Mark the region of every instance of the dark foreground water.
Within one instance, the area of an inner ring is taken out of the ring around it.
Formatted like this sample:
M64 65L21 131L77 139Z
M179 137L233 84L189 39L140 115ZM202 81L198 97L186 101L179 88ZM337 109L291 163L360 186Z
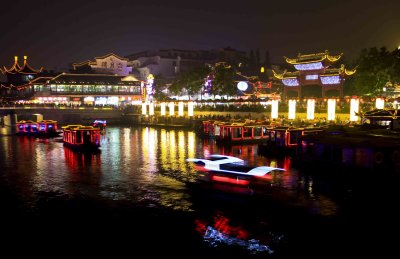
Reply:
M399 190L397 176L390 172L381 172L372 175L361 172L328 172L327 168L320 168L312 173L292 168L290 158L276 158L259 156L255 145L229 147L217 147L212 141L202 141L191 131L171 130L147 128L124 128L110 127L102 138L100 154L83 154L74 152L63 146L59 139L40 139L12 136L0 136L0 195L2 248L4 253L9 250L14 257L24 253L54 256L102 256L142 258L152 256L196 258L289 258L306 256L316 258L339 257L358 257L370 256L383 258L392 253L398 254L399 228ZM184 160L190 157L200 157L213 153L228 154L243 158L251 164L284 167L286 171L269 176L243 187L228 179L222 179L224 183L201 181L205 176Z

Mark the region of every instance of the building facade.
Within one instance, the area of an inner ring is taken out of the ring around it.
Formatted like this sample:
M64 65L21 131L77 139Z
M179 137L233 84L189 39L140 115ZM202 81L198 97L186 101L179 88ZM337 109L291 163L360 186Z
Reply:
M334 67L337 61L339 61L343 54L335 55L330 55L327 49L325 52L313 54L300 54L300 52L296 58L290 58L284 57L287 64L293 67L295 71L289 72L286 70L279 72L272 70L275 82L283 84L283 98L309 98L332 97L343 97L343 92L344 82L347 76L353 75L356 71L355 69L351 70L346 69L343 64L338 67Z
M109 74L124 76L126 76L132 72L132 67L128 63L128 59L119 56L113 53L111 53L104 56L99 57L95 57L95 61L90 61L90 60L78 63L72 64L73 68L72 72L81 73Z

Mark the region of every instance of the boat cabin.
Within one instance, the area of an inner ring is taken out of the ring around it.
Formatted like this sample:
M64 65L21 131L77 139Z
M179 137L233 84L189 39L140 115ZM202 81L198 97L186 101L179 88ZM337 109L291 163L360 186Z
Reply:
M16 125L17 129L17 135L34 135L38 133L39 132L38 127L38 123L31 120L21 120L23 121L18 121Z
M106 120L95 120L92 124L93 128L94 127L100 128L100 130L104 130L105 129L107 125Z
M100 146L100 128L96 128L92 126L74 125L68 125L63 127L63 139L64 145L78 150L97 150Z

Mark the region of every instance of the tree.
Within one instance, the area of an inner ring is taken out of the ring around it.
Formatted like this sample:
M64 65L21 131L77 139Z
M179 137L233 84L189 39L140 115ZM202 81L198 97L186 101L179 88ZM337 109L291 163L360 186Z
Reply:
M216 95L236 95L236 88L234 85L234 78L235 72L232 66L228 65L225 63L219 63L215 65L214 70L214 76L213 85L211 90L211 94Z
M179 94L186 93L190 96L195 94L201 91L201 90L204 85L204 81L206 77L210 72L210 68L208 66L204 66L202 67L198 67L186 72L180 73L177 77L173 82L169 88L170 92L174 94Z
M346 87L350 95L374 95L382 93L384 87L388 84L398 84L400 81L400 66L399 49L391 52L384 47L379 48L374 47L372 48L362 50L360 56L356 61L357 67L357 72L351 77L350 77L346 83Z

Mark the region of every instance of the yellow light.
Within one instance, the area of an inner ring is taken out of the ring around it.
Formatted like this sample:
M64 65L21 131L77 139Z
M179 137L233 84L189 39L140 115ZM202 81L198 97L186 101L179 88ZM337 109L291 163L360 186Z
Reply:
M271 118L273 119L277 119L278 117L278 100L272 100L271 103Z
M289 106L288 119L292 119L291 120L295 119L296 107L296 100L289 100L288 104Z
M359 99L357 98L352 98L350 102L350 121L358 121L358 116L355 114L359 112Z
M307 102L307 118L308 120L312 120L314 119L315 107L315 100L313 99L308 99Z
M146 115L147 113L147 107L145 106L147 106L145 102L143 102L142 105L142 115Z
M379 109L384 109L384 99L382 98L376 98L376 108Z
M190 117L194 115L194 105L192 101L189 101L188 104L188 116Z
M332 121L335 120L335 115L336 103L336 99L328 99L328 121Z
M170 116L174 116L174 102L170 102L169 105L169 114Z
M164 102L160 104L161 116L165 116L166 114L166 102L165 104Z
M184 106L183 102L179 102L178 105L178 115L180 116L184 116Z
M152 101L149 105L149 115L154 115L154 104Z
M265 68L262 66L260 70L261 73L264 73L265 72Z

